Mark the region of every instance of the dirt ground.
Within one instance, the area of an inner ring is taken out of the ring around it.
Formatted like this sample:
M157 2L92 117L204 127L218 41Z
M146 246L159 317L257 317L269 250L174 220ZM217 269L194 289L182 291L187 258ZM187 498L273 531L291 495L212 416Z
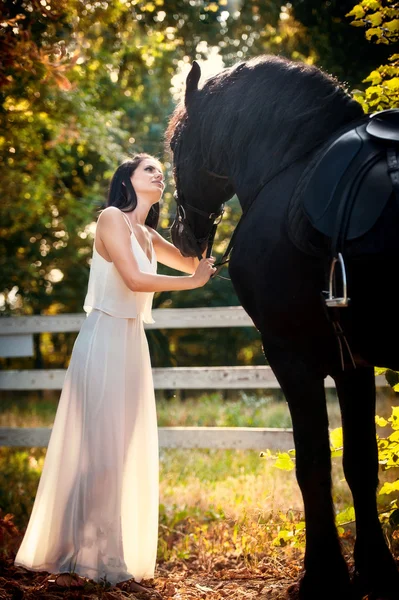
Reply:
M14 567L12 558L3 559L0 564L0 600L57 600L61 598L74 598L84 600L91 600L95 598L106 600L120 600L124 598L154 600L222 600L229 598L236 600L282 600L292 596L287 594L287 590L294 582L300 573L302 556L300 552L295 551L289 556L266 556L255 565L247 564L241 559L232 558L209 560L206 565L196 560L160 564L157 568L156 578L142 582L149 592L133 592L128 590L128 582L123 585L123 589L101 585L87 581L83 587L75 588L70 587L62 588L54 583L54 577L46 573L33 573L19 567Z

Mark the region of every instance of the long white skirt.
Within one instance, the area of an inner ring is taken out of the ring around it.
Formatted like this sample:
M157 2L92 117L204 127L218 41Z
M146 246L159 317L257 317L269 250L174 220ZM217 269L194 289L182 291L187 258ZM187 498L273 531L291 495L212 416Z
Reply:
M73 572L97 581L105 579L112 584L134 577L136 581L154 576L158 530L158 437L154 394L150 358L142 320L113 317L94 309L86 319L76 340L61 395L42 474L27 530L14 563L36 571L47 571L52 573Z

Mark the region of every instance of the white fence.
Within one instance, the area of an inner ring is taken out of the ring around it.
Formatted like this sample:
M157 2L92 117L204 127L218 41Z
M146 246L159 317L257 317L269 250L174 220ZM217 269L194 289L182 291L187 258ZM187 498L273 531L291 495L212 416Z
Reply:
M292 431L287 429L249 428L161 427L159 431L160 447L201 448L274 449L286 450L293 447ZM227 367L193 367L153 368L154 389L279 389L279 385L269 366L243 367ZM84 313L49 316L6 317L0 319L0 357L33 356L33 334L47 332L78 332L86 317ZM173 309L153 309L155 324L146 324L146 329L244 327L253 326L252 321L241 307L223 307L219 308ZM0 373L0 390L61 390L66 371L61 369L48 370L5 370ZM0 446L26 446L30 447L47 446L51 428L12 428L0 428ZM387 384L384 377L378 377L376 385L383 386ZM326 378L325 383L326 387L335 387L332 378Z

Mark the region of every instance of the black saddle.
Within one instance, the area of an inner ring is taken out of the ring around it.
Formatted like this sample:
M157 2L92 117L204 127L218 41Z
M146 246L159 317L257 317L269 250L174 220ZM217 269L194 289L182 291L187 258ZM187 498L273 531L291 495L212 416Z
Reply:
M346 240L353 240L363 235L371 229L385 208L391 195L395 192L399 201L399 109L391 109L371 115L365 122L339 136L334 142L323 149L301 185L302 208L312 227L331 240L330 250L332 255L337 256L341 251Z

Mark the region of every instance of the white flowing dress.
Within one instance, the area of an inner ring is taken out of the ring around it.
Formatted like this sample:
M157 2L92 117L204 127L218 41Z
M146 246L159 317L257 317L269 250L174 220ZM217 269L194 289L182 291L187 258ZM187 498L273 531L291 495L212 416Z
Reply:
M154 392L150 359L143 323L152 322L151 309L153 294L129 290L112 262L105 260L94 247L88 287L84 306L87 316L76 339L59 402L43 470L28 527L14 563L31 570L55 573L72 572L96 581L105 580L112 584L132 578L137 581L154 576L158 531L158 438ZM132 251L142 271L156 274L156 260L153 248L151 262L135 237L129 219L122 213L131 232Z

